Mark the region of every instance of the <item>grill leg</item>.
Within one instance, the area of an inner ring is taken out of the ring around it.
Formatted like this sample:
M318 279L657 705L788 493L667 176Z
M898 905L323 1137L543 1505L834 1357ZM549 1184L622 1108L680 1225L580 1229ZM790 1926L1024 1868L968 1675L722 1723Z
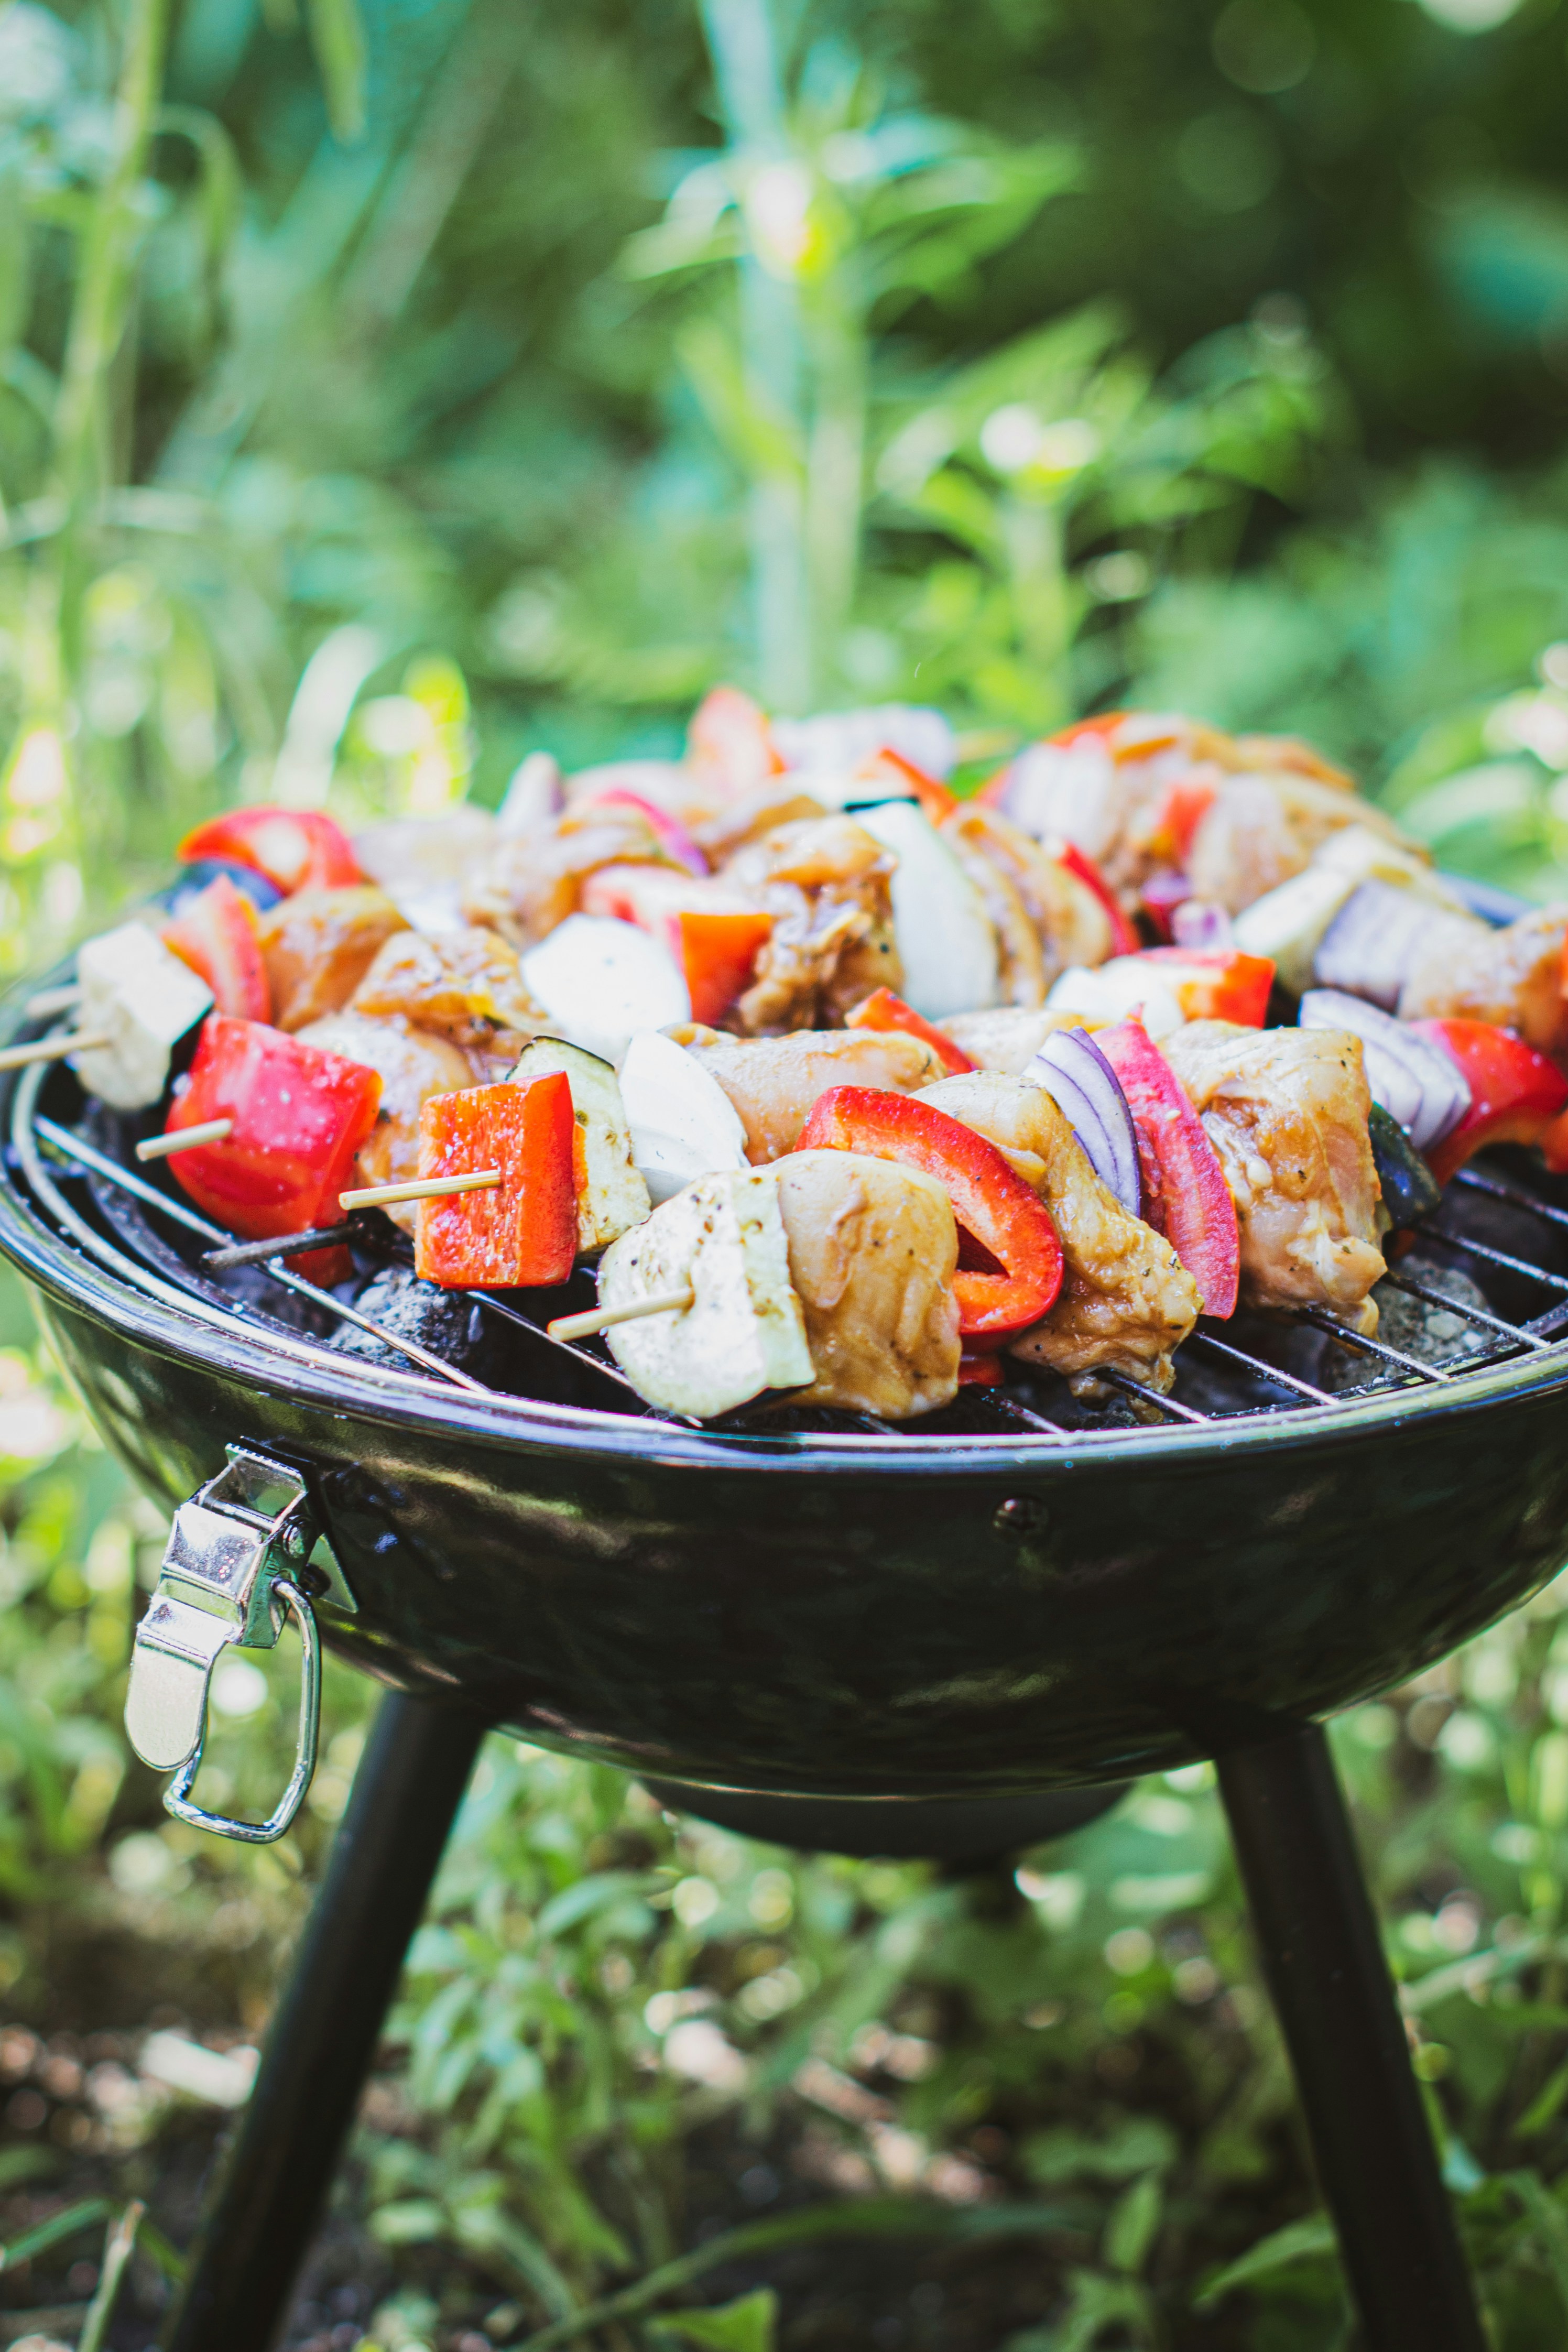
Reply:
M1485 2352L1473 2293L1409 2058L1408 2048L1325 1735L1315 1726L1235 1753L1218 1762L1221 1787L1269 1989L1289 2049L1320 2177L1369 2352Z
M479 1717L394 1691L382 1701L289 1983L270 2028L254 2088L195 2241L187 2281L163 2338L168 2352L268 2352L282 2321L378 2042L384 2020L487 1725Z

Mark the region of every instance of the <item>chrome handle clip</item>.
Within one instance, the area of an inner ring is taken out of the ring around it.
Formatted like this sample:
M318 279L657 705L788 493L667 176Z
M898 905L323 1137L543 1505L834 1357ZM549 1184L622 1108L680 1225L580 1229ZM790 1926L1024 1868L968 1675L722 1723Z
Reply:
M229 1445L226 1466L176 1511L155 1591L135 1634L125 1713L126 1730L136 1753L154 1769L175 1773L163 1799L167 1811L195 1826L247 1843L266 1843L280 1838L296 1817L314 1773L319 1724L321 1655L313 1612L303 1584L306 1565L322 1530L300 1472L248 1448ZM209 1812L190 1798L206 1738L210 1676L226 1648L271 1649L291 1617L301 1643L301 1688L295 1765L280 1802L267 1821L256 1824Z

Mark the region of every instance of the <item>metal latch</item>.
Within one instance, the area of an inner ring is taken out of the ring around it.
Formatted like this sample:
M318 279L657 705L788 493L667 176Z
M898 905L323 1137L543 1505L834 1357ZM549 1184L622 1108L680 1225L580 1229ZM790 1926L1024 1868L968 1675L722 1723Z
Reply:
M300 1580L321 1533L319 1518L299 1471L247 1448L229 1445L227 1465L175 1514L155 1591L135 1636L125 1713L126 1730L138 1755L153 1769L176 1774L163 1795L166 1810L189 1823L246 1843L270 1843L284 1834L300 1809L315 1769L321 1681L320 1645L311 1605ZM190 1800L206 1738L209 1687L214 1666L226 1647L271 1649L291 1616L301 1643L301 1686L296 1759L289 1782L277 1809L265 1822L252 1823L210 1813Z

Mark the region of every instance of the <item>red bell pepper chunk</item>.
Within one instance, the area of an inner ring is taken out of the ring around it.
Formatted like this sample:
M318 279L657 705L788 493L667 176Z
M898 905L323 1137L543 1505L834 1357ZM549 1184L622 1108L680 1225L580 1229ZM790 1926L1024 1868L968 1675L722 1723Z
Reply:
M1141 944L1137 933L1117 898L1094 861L1069 841L1058 838L1047 845L1058 863L1088 887L1103 908L1111 924L1111 955L1136 953Z
M961 1354L958 1374L959 1385L992 1385L1003 1383L1006 1375L997 1354L965 1351Z
M750 983L758 955L772 933L773 917L762 912L715 913L704 910L685 910L679 915L679 955L691 1002L693 1021L709 1024L718 1022Z
M910 792L923 813L933 825L939 825L961 805L956 797L941 782L889 746L882 746L860 761L854 771L854 782L874 787L885 783L897 792Z
M1179 867L1185 865L1198 824L1216 797L1217 789L1214 782L1190 778L1173 782L1145 830L1141 833L1140 845L1151 855Z
M1235 1312L1239 1280L1240 1238L1236 1205L1212 1141L1165 1058L1151 1040L1136 1014L1114 1027L1095 1032L1094 1042L1110 1063L1131 1110L1137 1135L1143 1183L1143 1218L1169 1239L1182 1263L1196 1282L1205 1314L1225 1319Z
M734 687L721 685L710 689L694 714L689 728L688 754L692 767L713 777L737 794L750 793L785 770L785 763L775 746L766 715L751 698Z
M1542 1142L1568 1104L1568 1083L1553 1063L1510 1031L1484 1022L1462 1019L1417 1020L1409 1025L1449 1054L1471 1089L1471 1106L1457 1127L1426 1154L1435 1177L1443 1184L1478 1150L1494 1142Z
M204 1024L187 1083L172 1106L164 1132L172 1133L225 1117L233 1122L228 1138L172 1155L168 1164L177 1181L197 1206L243 1239L264 1239L342 1222L337 1195L349 1182L356 1156L375 1124L384 1083L378 1072L261 1024L216 1012ZM310 1253L290 1263L314 1279L335 1280L349 1269L346 1251Z
M876 1031L901 1031L920 1038L933 1048L951 1075L971 1073L977 1066L948 1034L927 1020L889 988L879 987L844 1015L847 1027L863 1027Z
M1039 1320L1056 1301L1063 1281L1064 1261L1059 1239L1046 1204L990 1141L929 1103L870 1088L839 1086L817 1097L796 1145L797 1150L837 1149L913 1166L936 1178L947 1190L959 1225L994 1262L997 1271L960 1268L952 1277L963 1336L998 1340Z
M431 1097L421 1107L419 1174L422 1179L500 1170L501 1181L495 1187L419 1202L415 1264L419 1276L449 1287L490 1288L552 1286L564 1281L573 1270L576 1248L575 1127L569 1078L554 1072L525 1085L503 1084Z
M252 903L226 875L220 874L163 928L161 935L165 945L208 983L219 1012L247 1020L267 1024L271 1013L270 992L260 947L258 917Z
M1119 709L1100 714L1074 722L1046 739L1051 744L1067 749L1081 738L1109 735L1121 726L1130 714Z
M1265 1020L1275 971L1273 961L1234 950L1163 947L1140 950L1138 959L1155 967L1188 1020L1215 1019L1259 1028Z
M323 813L263 805L231 812L201 824L180 843L176 855L185 864L209 858L228 860L260 872L286 896L300 890L350 887L364 880L349 841L336 823Z

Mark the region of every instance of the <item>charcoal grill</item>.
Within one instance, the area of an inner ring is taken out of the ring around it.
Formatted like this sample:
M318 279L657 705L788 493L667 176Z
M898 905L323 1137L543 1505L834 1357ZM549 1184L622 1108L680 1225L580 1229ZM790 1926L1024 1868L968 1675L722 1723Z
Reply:
M1215 1758L1260 1946L1368 2342L1478 2352L1482 2341L1321 1720L1420 1671L1550 1580L1568 1551L1568 1192L1514 1154L1465 1171L1395 1281L1407 1299L1440 1303L1464 1328L1447 1361L1384 1343L1358 1343L1372 1385L1342 1392L1333 1327L1238 1321L1194 1335L1167 1399L1119 1377L1091 1403L1046 1378L965 1391L946 1412L900 1429L856 1415L754 1408L701 1427L646 1409L595 1347L561 1347L543 1329L561 1296L472 1301L482 1376L391 1341L374 1362L331 1348L363 1311L271 1264L215 1272L205 1258L221 1241L167 1178L134 1169L134 1125L92 1114L58 1063L5 1081L0 1246L30 1282L48 1338L108 1441L148 1490L178 1507L161 1583L139 1634L129 1719L140 1749L175 1774L167 1801L187 1819L244 1837L277 1836L304 1793L313 1756L316 1637L390 1685L168 2342L171 2352L262 2352L272 2340L479 1739L490 1726L637 1772L668 1802L767 1837L859 1852L997 1853L1085 1819L1133 1774ZM226 1645L274 1642L288 1617L302 1633L301 1737L291 1785L266 1823L227 1822L196 1802L207 1674ZM7 1040L38 1034L50 1015L13 1004Z

